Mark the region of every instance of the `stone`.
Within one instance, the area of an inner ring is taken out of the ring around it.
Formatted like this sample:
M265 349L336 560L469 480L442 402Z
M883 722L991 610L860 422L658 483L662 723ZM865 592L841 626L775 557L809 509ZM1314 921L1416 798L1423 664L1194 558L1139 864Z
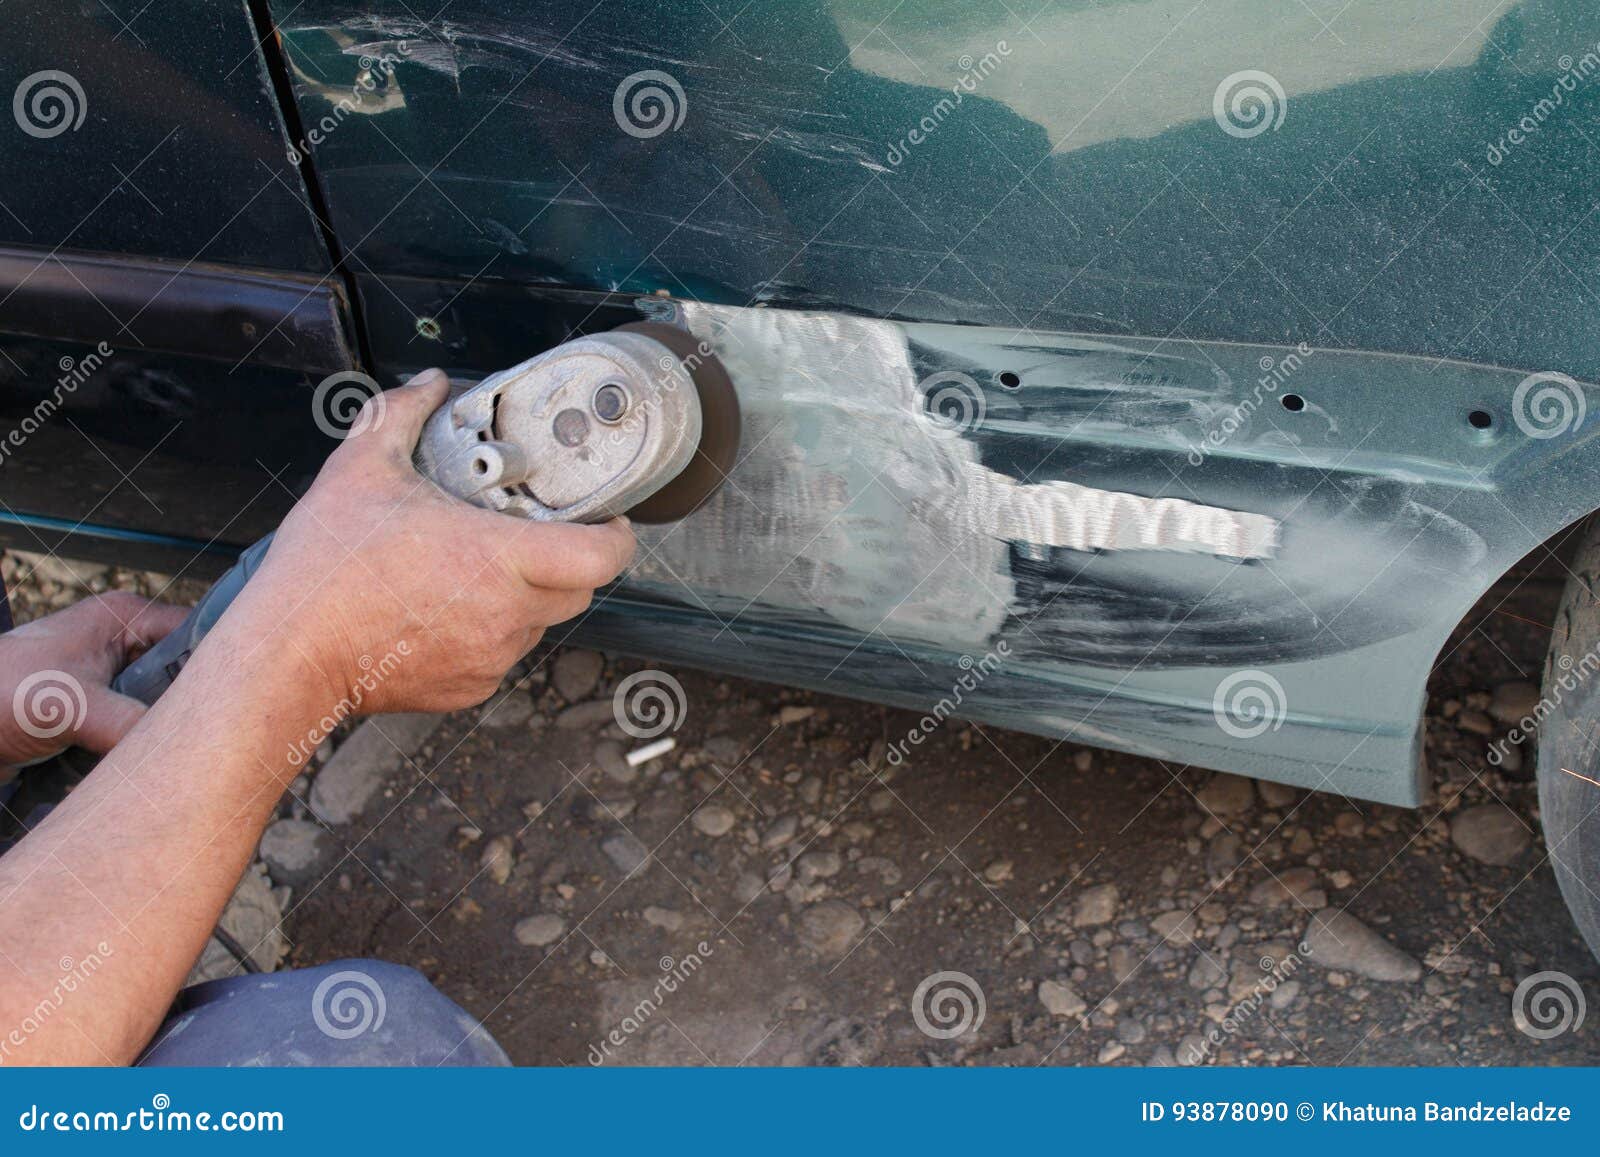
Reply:
M764 850L771 851L780 849L792 842L798 831L798 817L791 813L780 817L771 824L761 838L760 845Z
M1207 1046L1203 1038L1197 1034L1188 1034L1181 1039L1178 1046L1176 1057L1177 1064L1184 1067L1193 1067L1203 1064L1207 1056Z
M820 956L826 958L841 957L852 948L865 926L864 919L858 910L850 905L838 900L827 900L804 911L797 922L797 932L802 943Z
M779 725L785 726L804 721L811 718L816 712L816 708L812 706L794 705L785 705L780 710L777 717Z
M382 790L388 780L403 768L409 758L435 730L444 716L430 713L412 713L375 716L365 720L337 749L313 779L310 801L312 812L328 824L345 824L354 820Z
M1343 909L1325 909L1313 915L1303 937L1309 951L1309 960L1323 969L1352 972L1372 980L1388 982L1414 982L1423 975L1420 963Z
M601 850L616 867L626 874L631 874L647 862L650 857L649 849L637 838L627 833L619 833L602 840Z
M1196 922L1190 914L1181 910L1175 909L1158 914L1151 922L1152 931L1168 944L1177 947L1184 947L1193 943L1196 929Z
M604 658L596 652L579 649L565 649L554 661L551 672L551 681L557 691L568 704L580 702L593 693L597 687L603 670Z
M1147 1037L1148 1031L1145 1025L1135 1017L1125 1015L1118 1019L1115 1030L1118 1040L1125 1044L1134 1045L1142 1043Z
M1287 1009L1293 1005L1302 990L1302 984L1298 981L1288 981L1275 987L1269 999L1272 1008L1279 1011Z
M1255 787L1266 807L1277 809L1284 809L1292 805L1298 797L1298 790L1289 785L1267 780L1257 780Z
M521 919L514 925L513 934L516 942L525 946L545 947L561 939L565 931L566 923L564 918L556 914L538 914Z
M322 878L325 863L332 848L332 839L322 826L312 821L293 819L281 819L268 826L260 841L259 854L274 882L299 888L316 882Z
M1216 987L1224 981L1228 974L1224 964L1216 954L1202 951L1191 966L1187 975L1187 983L1193 990L1202 991Z
M1359 838L1365 833L1365 824L1359 815L1354 812L1344 811L1336 815L1333 824L1335 831L1339 836L1347 838Z
M1263 907L1273 907L1293 904L1310 909L1325 907L1327 902L1326 894L1317 886L1319 881L1316 871L1308 867L1293 867L1260 881L1252 888L1249 898L1251 903Z
M1069 1018L1082 1016L1089 1006L1070 984L1059 980L1047 979L1039 983L1038 994L1040 1001L1052 1016Z
M504 885L508 880L515 862L514 841L511 836L502 835L491 838L485 845L480 857L480 868L496 885Z
M617 720L611 700L595 700L568 707L556 717L555 724L557 729L567 731L594 730Z
M638 768L628 764L623 746L619 742L612 740L603 740L596 744L592 752L592 760L611 781L627 785L637 779L639 772Z
M983 879L990 884L997 884L1007 882L1013 878L1014 870L1013 860L1003 859L991 863L983 870Z
M1487 803L1465 809L1456 815L1450 825L1450 840L1466 855L1485 864L1504 866L1515 862L1530 846L1532 837L1528 827L1511 811L1500 803Z
M735 826L736 818L731 809L719 804L711 803L702 806L694 812L691 822L695 829L703 834L714 838L726 835Z
M1220 878L1226 878L1240 867L1243 859L1241 839L1235 833L1224 832L1217 835L1208 845L1206 853L1206 869L1209 876Z
M513 688L493 697L479 709L479 724L494 730L508 730L526 725L533 715L535 705L526 690Z
M1253 781L1246 777L1218 772L1195 795L1201 807L1216 817L1224 818L1247 811L1253 806L1255 797Z
M1116 983L1120 985L1129 979L1139 968L1142 961L1141 955L1129 946L1120 944L1111 948L1108 957L1108 966Z
M1073 919L1076 926L1092 927L1111 923L1116 917L1120 896L1118 886L1113 883L1092 886L1079 894L1074 905Z
M647 906L643 912L643 917L648 924L670 932L676 932L682 927L684 920L682 914L674 910L653 906Z
M1509 726L1518 724L1522 719L1533 716L1540 699L1540 689L1530 681L1517 680L1500 684L1493 691L1489 711L1493 718Z
M1463 711L1455 720L1458 727L1463 730L1477 735L1486 736L1492 735L1496 729L1494 723L1488 715L1479 711Z
M837 875L842 868L842 860L838 853L827 851L813 851L801 855L796 862L796 869L801 881L809 883L821 878L827 878Z

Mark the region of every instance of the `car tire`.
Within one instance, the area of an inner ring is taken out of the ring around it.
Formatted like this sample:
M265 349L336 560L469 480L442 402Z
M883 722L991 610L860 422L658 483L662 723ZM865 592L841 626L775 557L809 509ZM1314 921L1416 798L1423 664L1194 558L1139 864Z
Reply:
M1591 951L1600 958L1600 783L1600 748L1600 601L1593 592L1600 589L1600 521L1585 531L1559 606L1544 672L1541 703L1536 710L1538 795L1547 850L1567 907Z

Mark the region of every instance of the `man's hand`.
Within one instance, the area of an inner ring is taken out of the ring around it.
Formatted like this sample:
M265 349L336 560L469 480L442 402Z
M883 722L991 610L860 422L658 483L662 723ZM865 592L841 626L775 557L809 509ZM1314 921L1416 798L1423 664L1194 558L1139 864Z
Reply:
M448 378L434 369L368 403L352 434L328 460L313 485L278 530L265 561L224 620L247 621L254 636L243 645L261 659L265 648L297 651L323 683L330 707L346 699L357 714L409 710L445 711L481 702L494 692L507 670L537 643L545 628L583 613L596 587L616 578L633 554L634 539L625 519L595 526L538 523L471 506L446 494L416 472L411 457L425 420L448 397Z
M176 627L184 619L185 609L151 601L128 592L107 592L0 635L0 765L22 764L74 743L102 754L109 751L145 713L144 704L109 690L113 675Z

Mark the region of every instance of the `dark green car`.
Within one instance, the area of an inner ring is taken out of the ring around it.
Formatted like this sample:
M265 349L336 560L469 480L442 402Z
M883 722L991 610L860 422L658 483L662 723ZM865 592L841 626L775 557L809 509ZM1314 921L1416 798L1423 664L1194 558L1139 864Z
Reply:
M1600 945L1600 902L1585 882L1600 864L1594 689L1600 634L1592 593L1600 542L1579 525L1600 505L1600 424L1588 414L1600 368L1600 12L1577 0L1137 0L1065 0L1036 7L951 0L564 4L454 0L435 14L397 0L71 5L9 0L0 225L0 527L5 543L208 574L277 522L335 443L353 383L387 387L431 364L471 381L571 337L647 318L687 328L728 365L745 415L742 456L717 498L685 521L645 531L638 565L583 624L592 644L786 682L1399 805L1425 798L1420 721L1428 674L1462 616L1526 556L1553 553L1570 577L1539 705L1484 745L1490 765L1537 739L1549 851L1590 945Z

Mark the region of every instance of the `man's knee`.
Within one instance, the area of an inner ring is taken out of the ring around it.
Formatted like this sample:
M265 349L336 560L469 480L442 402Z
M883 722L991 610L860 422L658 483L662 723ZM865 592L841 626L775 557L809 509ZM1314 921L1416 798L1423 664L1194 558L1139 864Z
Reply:
M412 968L380 960L342 960L310 969L236 977L199 985L180 994L177 1011L162 1027L139 1064L158 1066L439 1066L507 1065L509 1060L480 1024Z

